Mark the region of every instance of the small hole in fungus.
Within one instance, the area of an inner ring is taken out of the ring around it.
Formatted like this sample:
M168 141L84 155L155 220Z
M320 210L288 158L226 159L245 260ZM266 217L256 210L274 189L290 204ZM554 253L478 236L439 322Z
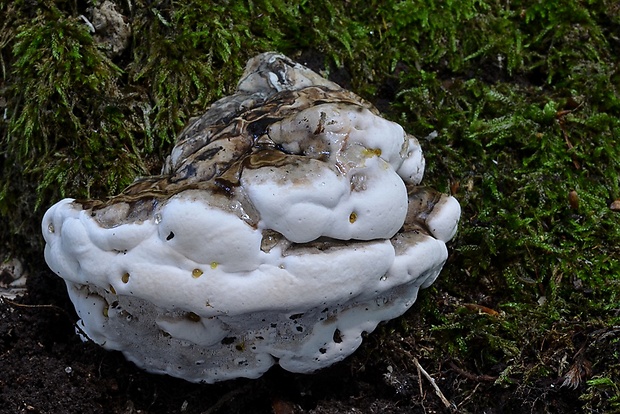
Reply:
M336 329L334 332L333 337L333 341L336 343L340 343L342 342L342 338L341 333L339 329Z
M130 275L127 272L122 275L121 279L123 283L128 283Z
M173 232L171 231L167 237L166 238L167 241L171 240L175 236Z
M222 345L229 345L235 342L236 341L236 337L226 337L222 339L221 342Z
M321 354L324 354L328 351L324 348L320 348L319 351Z
M189 312L187 313L186 314L186 318L193 322L199 322L201 318L200 317L200 316L193 312Z

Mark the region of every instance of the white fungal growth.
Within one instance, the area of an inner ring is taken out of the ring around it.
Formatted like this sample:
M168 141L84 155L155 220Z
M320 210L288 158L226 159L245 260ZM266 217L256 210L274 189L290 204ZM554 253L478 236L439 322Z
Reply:
M196 382L213 382L240 377L257 378L275 363L292 372L311 372L344 359L360 345L363 333L373 331L378 323L402 315L415 301L419 289L433 283L448 256L445 244L455 235L461 209L455 199L420 186L425 164L418 141L396 124L380 117L375 109L359 97L279 54L267 53L250 60L236 93L217 102L201 117L193 121L179 137L161 176L143 178L107 202L62 200L47 211L41 225L46 242L45 257L51 269L64 279L79 317L82 333L105 348L122 351L127 358L150 372L164 373Z

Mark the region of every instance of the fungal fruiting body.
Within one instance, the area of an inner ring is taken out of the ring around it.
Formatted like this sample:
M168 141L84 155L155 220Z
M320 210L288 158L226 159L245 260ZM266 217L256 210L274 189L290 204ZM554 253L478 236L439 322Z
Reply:
M344 359L360 345L363 333L373 331L378 323L401 315L415 302L418 291L434 282L447 258L446 242L455 235L461 207L455 199L419 185L424 171L424 159L418 141L397 124L380 117L374 106L280 54L266 53L251 59L235 93L216 102L203 116L192 121L180 135L161 175L139 179L122 193L105 201L62 200L47 210L41 226L46 241L45 258L51 269L64 279L78 315L81 334L107 349L122 351L128 359L150 372L164 373L195 382L213 382L240 377L257 378L275 363L292 372L311 372Z

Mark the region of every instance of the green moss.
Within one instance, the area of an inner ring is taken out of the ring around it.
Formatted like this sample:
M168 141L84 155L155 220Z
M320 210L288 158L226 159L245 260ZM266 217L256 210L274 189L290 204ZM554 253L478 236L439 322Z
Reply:
M354 90L374 102L421 139L427 159L426 184L455 194L463 208L463 219L446 269L434 287L422 293L416 309L428 347L418 351L439 362L446 355L470 372L498 379L484 390L491 395L498 386L512 390L515 399L528 397L543 380L560 387L569 367L583 357L592 363L591 373L582 377L576 391L585 409L617 409L620 376L617 327L620 322L620 214L610 211L609 204L620 196L620 71L616 57L620 52L620 8L614 1L436 1L432 0L348 2L263 0L235 2L181 2L153 1L115 2L134 28L131 46L112 61L95 41L79 15L89 13L79 2L42 2L37 8L24 1L0 1L1 95L6 118L0 119L1 184L0 189L0 230L6 243L39 251L38 222L43 209L61 197L104 197L117 192L137 175L156 173L181 127L215 100L232 90L248 58L265 50L279 50L295 58L308 54L321 57L318 67L325 75L346 71ZM383 334L416 338L420 331L411 314ZM499 314L488 314L471 305L482 305ZM475 405L476 397L462 402Z

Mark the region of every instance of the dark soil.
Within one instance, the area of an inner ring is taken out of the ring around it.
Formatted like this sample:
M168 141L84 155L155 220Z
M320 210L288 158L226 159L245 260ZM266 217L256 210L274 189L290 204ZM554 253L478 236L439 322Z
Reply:
M540 389L531 389L529 395L515 395L512 389L494 386L492 378L470 376L453 364L420 360L421 364L436 381L438 387L453 404L447 409L430 384L406 357L424 353L423 344L416 345L404 338L385 339L398 320L384 325L368 337L360 349L351 357L339 364L311 375L292 374L276 367L258 380L236 380L213 385L189 383L179 379L142 372L117 352L108 352L91 343L83 343L75 333L76 315L65 291L64 283L41 263L29 278L27 294L13 301L0 299L0 413L269 413L278 414L301 413L431 413L457 412L455 401L460 401L460 412L500 413L539 412L572 412L580 406L569 390L562 391L551 384L541 384ZM403 318L411 319L410 324L415 323L415 306ZM544 409L539 410L541 398L545 400ZM477 401L474 409L471 401Z

